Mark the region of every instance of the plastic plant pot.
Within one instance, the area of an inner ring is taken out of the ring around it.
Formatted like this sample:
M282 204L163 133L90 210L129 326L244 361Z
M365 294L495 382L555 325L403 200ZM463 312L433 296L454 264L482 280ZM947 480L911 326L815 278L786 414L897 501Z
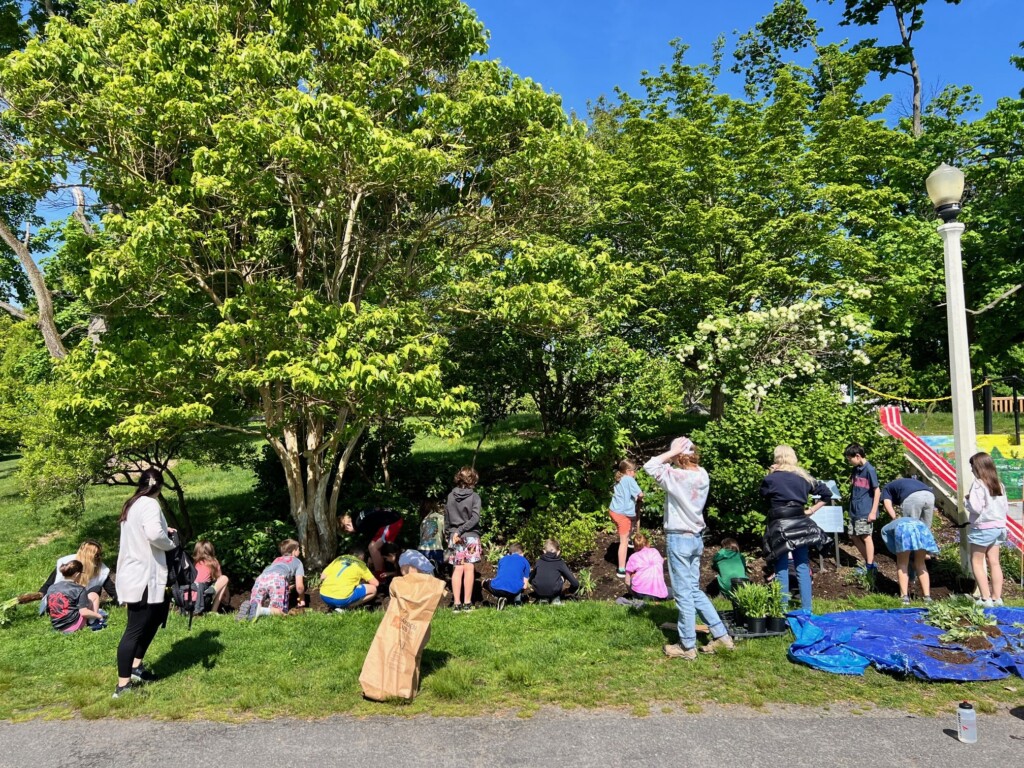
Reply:
M767 619L763 617L759 618L747 617L746 622L747 631L751 634L764 634L766 631L766 625Z
M789 628L785 617L768 617L766 621L766 627L768 632L784 632Z

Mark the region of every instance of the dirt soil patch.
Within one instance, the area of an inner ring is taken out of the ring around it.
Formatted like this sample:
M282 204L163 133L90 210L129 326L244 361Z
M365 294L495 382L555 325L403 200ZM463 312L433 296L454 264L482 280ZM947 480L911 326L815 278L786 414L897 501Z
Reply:
M1004 635L997 625L988 625L980 627L980 630L986 635L991 638L998 638Z
M574 573L589 568L596 586L590 600L612 601L626 593L624 581L616 577L618 537L610 532L597 534L594 549L582 558L569 564ZM851 569L860 563L852 544L844 534L840 539L840 561L842 568L837 572L834 557L824 558L813 557L811 562L814 597L841 600L868 594L860 585L846 583ZM896 562L876 533L875 540L876 562L878 570L875 582L875 593L899 596ZM947 570L935 567L932 559L930 566L932 598L943 599L953 594L973 591L975 583ZM718 596L717 575L711 566L714 555L720 548L720 541L731 534L709 531L706 537L706 546L701 562L701 586L711 596ZM756 583L765 583L772 574L758 544L753 540L744 546L750 578ZM495 565L485 560L477 564L473 594L474 602L486 605L494 603L494 599L482 590L481 583L495 576ZM933 532L940 546L955 541L957 533L955 526L940 515ZM1008 579L1004 586L1004 598L1024 598L1024 590ZM309 610L327 612L327 607L314 589L308 596ZM652 544L665 556L664 533L651 530ZM248 591L231 596L231 608L236 610L242 601L248 598ZM380 594L387 595L387 585L383 583ZM791 587L796 588L796 580L791 578ZM666 584L669 579L666 562ZM443 604L450 604L450 596ZM918 589L915 582L911 590Z
M989 650L993 647L990 641L983 636L969 638L960 642L958 644L971 650L979 651Z
M968 665L972 663L973 659L971 655L963 651L949 649L933 648L929 648L924 652L930 657L943 662L959 665Z

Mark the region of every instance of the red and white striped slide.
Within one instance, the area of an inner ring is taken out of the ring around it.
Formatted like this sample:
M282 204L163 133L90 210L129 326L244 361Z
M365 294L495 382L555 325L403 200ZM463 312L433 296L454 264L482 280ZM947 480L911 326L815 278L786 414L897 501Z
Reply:
M888 433L903 443L906 450L933 472L936 480L945 484L955 498L957 487L957 480L954 467L917 435L903 425L900 410L894 406L885 406L880 409L879 415L882 427ZM1024 552L1024 524L1011 516L1007 522L1008 540L1018 549Z

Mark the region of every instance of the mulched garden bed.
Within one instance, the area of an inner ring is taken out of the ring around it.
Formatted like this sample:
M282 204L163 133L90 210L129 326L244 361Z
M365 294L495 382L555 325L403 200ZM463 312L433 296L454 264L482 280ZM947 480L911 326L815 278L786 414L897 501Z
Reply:
M626 594L623 580L616 577L618 539L614 533L602 533L597 536L595 548L589 555L569 565L576 574L582 569L590 569L596 589L587 599L610 601ZM824 558L823 569L818 558L812 559L814 597L838 600L864 596L869 593L862 587L849 581L850 570L860 562L856 550L845 535L840 535L840 561L843 567L837 574L834 557ZM895 558L888 552L876 533L875 541L876 563L878 570L875 586L875 593L899 596ZM942 599L957 593L971 593L974 589L973 581L944 569L930 567L932 597ZM718 594L716 575L711 566L714 555L718 550L720 540L728 535L708 534L701 564L701 583L704 590L713 597ZM473 599L479 604L493 604L493 598L481 590L480 583L495 576L495 566L484 560L477 565ZM748 567L752 581L763 584L770 574L760 550L747 547ZM956 541L957 528L943 517L939 515L934 533L939 546ZM1004 599L1024 599L1024 592L1018 583L1007 578L1004 587ZM327 612L327 608L320 599L317 591L310 593L309 610ZM654 530L652 536L654 545L664 554L664 535ZM231 597L231 605L235 610L248 596L248 591Z

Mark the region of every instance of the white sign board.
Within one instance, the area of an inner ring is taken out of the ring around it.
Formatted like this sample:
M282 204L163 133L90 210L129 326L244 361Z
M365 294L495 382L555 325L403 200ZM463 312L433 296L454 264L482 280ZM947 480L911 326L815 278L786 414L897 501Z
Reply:
M822 530L828 533L841 533L844 531L843 510L842 506L824 506L812 515L811 518Z

